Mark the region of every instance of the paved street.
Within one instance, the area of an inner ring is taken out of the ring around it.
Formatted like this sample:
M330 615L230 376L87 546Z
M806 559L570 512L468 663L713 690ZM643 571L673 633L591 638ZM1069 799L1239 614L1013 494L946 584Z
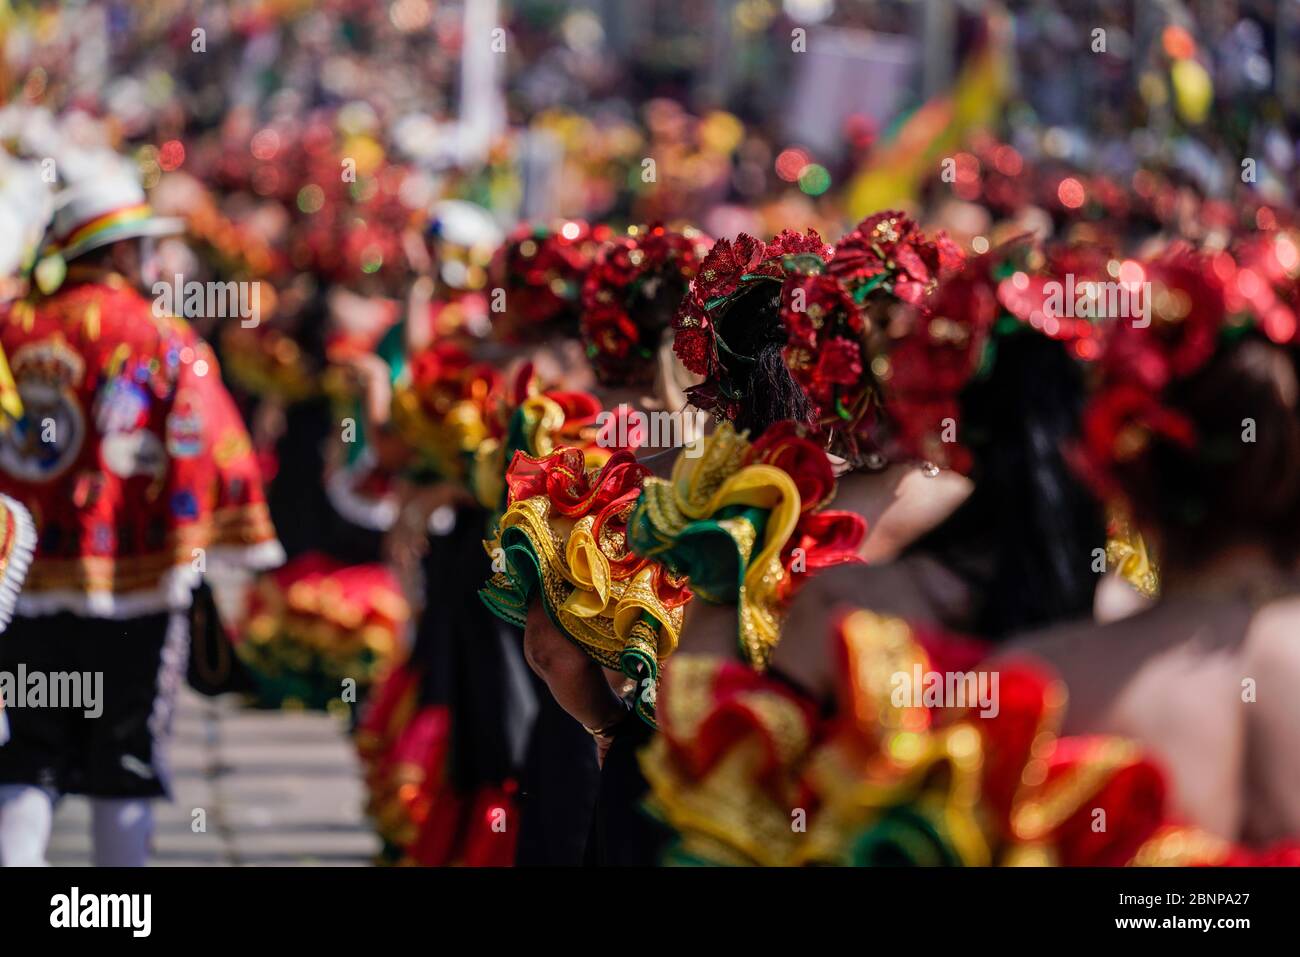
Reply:
M366 866L378 849L378 841L362 816L363 789L354 752L341 725L332 717L317 713L289 713L240 710L233 699L205 699L186 688L181 694L171 752L175 801L157 802L154 864L173 866ZM52 866L78 866L90 863L89 808L84 798L70 797L61 802L56 814L49 856ZM198 808L203 810L207 829L196 832L193 826Z

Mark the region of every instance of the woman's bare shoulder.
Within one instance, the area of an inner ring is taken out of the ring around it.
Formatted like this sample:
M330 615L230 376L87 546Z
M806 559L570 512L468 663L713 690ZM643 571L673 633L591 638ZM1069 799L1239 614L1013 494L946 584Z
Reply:
M1064 623L1014 637L998 652L1001 658L1029 655L1053 668L1068 684L1073 702L1086 712L1102 711L1135 690L1148 695L1154 685L1164 686L1165 679L1190 680L1193 673L1202 673L1210 662L1224 660L1224 652L1241 639L1244 622L1233 622L1211 612L1199 614L1193 609L1156 605L1119 620L1101 623L1087 619Z
M1144 611L1124 619L1104 623L1100 623L1088 618L1058 623L1012 636L999 650L999 657L1028 653L1051 660L1082 652L1085 648L1094 649L1111 645L1128 645L1136 633L1150 631L1150 611Z
M1271 602L1260 608L1251 621L1243 648L1246 669L1265 674L1284 675L1294 689L1295 680L1300 680L1300 596L1291 596Z

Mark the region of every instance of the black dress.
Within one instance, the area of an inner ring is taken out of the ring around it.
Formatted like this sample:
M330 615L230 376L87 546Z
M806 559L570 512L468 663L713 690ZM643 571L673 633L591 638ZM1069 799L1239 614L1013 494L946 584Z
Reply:
M520 866L554 865L577 866L584 862L600 780L594 741L581 725L559 706L542 680L533 675L538 703L537 716L532 728L520 784L521 827L515 862Z
M650 816L642 807L648 788L636 754L649 742L655 731L636 716L630 716L618 728L601 770L599 793L588 847L587 864L594 866L657 866L673 836L667 827Z

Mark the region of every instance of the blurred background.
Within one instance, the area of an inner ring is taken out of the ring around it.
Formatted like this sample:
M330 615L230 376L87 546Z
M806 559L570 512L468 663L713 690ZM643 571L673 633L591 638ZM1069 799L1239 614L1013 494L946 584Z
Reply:
M317 193L285 169L287 156L350 155L359 173L353 196L392 190L409 210L424 210L433 197L453 195L478 201L503 222L564 216L614 222L689 217L715 236L817 224L832 238L864 213L889 205L921 205L945 158L955 159L959 200L1041 205L1049 214L1100 212L1112 193L1134 186L1157 205L1185 187L1203 198L1230 200L1241 184L1242 159L1254 159L1252 193L1281 200L1293 185L1297 108L1300 104L1300 2L1037 0L999 4L966 0L573 0L431 0L201 3L4 3L4 84L11 101L88 114L102 121L86 131L133 153L150 187L167 171L183 170L213 185L246 190L245 204L288 194L309 210ZM1020 186L1023 195L999 195L998 181L1027 163L1042 168L1046 182ZM1051 187L1073 169L1100 179L1062 200Z

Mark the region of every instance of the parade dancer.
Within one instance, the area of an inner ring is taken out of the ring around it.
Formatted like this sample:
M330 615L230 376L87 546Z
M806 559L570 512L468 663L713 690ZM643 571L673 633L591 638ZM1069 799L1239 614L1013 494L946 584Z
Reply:
M214 354L186 323L161 310L139 288L152 260L148 239L177 231L180 223L155 217L130 165L112 153L70 155L60 168L67 182L38 271L49 291L14 302L0 316L0 342L8 356L26 414L0 441L0 490L27 506L37 531L35 556L9 632L0 640L0 672L81 672L103 682L96 708L10 708L11 739L0 751L0 861L7 865L42 863L55 801L64 793L91 797L96 865L143 865L153 832L150 800L168 793L168 775L162 752L188 649L186 610L207 563L225 560L266 567L283 559L268 514L249 437L225 388Z

